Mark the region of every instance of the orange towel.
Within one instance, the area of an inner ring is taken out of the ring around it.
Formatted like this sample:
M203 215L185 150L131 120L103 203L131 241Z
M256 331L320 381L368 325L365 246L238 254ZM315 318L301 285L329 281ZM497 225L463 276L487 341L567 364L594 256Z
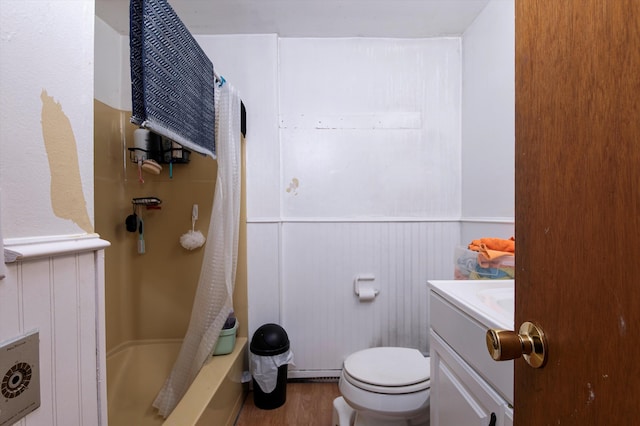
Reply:
M499 257L507 255L512 256L515 254L515 240L512 236L510 239L490 238L483 238L474 240L468 245L468 249L482 253L484 258L490 261Z

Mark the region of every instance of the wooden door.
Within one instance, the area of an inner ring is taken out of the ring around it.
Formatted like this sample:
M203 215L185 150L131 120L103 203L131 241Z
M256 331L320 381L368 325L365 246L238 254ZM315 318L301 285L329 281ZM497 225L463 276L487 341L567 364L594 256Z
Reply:
M516 0L516 231L517 251L516 294L516 326L527 320L539 323L547 334L549 346L548 364L540 369L533 369L520 359L515 362L515 422L516 426L565 425L640 425L640 0Z

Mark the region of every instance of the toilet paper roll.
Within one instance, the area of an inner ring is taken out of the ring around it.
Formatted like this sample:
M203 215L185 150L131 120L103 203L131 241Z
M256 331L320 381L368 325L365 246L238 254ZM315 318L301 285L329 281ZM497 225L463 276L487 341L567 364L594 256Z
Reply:
M374 289L370 288L360 288L359 293L359 301L362 302L367 302L372 301L374 300L376 296L376 292Z

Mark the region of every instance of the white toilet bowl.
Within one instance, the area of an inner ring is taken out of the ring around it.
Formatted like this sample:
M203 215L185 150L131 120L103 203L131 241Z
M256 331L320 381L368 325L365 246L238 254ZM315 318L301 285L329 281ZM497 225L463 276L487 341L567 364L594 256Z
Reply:
M367 426L382 425L386 426L399 425L423 426L429 424L430 360L415 349L392 347L380 347L367 349L354 353L345 359L339 383L339 388L342 395L334 401L334 424L341 426Z

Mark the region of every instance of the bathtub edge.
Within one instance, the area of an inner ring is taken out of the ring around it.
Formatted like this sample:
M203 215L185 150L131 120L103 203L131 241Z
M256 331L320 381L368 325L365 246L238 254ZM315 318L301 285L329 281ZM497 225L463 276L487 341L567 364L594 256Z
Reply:
M227 397L234 399L230 404L226 404L222 410L226 412L227 421L220 424L233 424L241 407L241 401L244 391L240 376L244 369L247 337L238 337L233 352L227 355L213 356L204 365L187 392L163 424L163 426L195 426L201 423L207 415L207 411L216 411L217 422L221 420L220 407L214 407L218 393L225 393Z

